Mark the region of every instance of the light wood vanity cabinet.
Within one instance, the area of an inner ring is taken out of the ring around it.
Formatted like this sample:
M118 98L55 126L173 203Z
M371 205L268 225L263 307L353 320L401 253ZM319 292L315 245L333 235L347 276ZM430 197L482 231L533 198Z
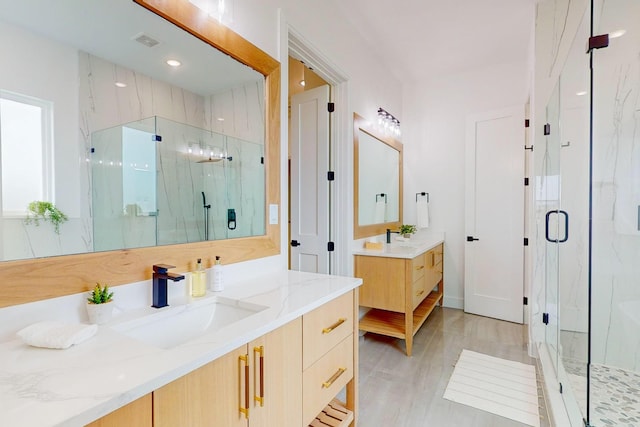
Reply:
M355 276L363 279L363 284L360 288L360 305L372 309L359 321L359 330L405 339L407 355L411 357L413 337L437 304L442 305L444 288L443 273L443 243L434 248L411 259L359 255L355 255Z
M357 299L354 292L350 292L303 316L303 426L312 425L317 418L322 419L323 412L341 390L347 385L347 405L351 410L341 416L343 423L330 424L322 423L318 421L319 425L348 425L353 419L353 413L356 406L357 334L355 316Z
M310 425L348 426L354 424L357 402L357 294L354 290L217 359L92 423L89 427L117 427L124 426L149 427L205 426L210 427L298 427ZM346 406L333 400L346 385L347 389ZM320 418L327 423L318 424Z
M150 393L97 420L87 425L87 427L120 427L124 426L153 427L152 410L152 394Z
M233 351L153 392L154 427L196 426L253 427L266 427L270 426L297 427L301 426L301 415L294 408L301 408L301 382L302 338L301 319L297 319Z

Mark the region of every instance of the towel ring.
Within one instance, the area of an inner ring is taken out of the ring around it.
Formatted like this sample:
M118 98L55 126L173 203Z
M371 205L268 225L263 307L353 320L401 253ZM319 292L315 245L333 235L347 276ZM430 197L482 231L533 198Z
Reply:
M416 193L416 204L419 196L426 196L427 202L428 204L429 202L429 193L424 192L420 192Z

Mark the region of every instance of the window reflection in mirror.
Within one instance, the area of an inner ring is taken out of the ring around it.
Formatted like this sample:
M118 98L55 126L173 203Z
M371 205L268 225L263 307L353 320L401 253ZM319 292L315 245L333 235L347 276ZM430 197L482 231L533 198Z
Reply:
M402 144L390 137L384 136L361 116L354 114L354 233L355 239L383 234L387 228L397 229L402 221Z

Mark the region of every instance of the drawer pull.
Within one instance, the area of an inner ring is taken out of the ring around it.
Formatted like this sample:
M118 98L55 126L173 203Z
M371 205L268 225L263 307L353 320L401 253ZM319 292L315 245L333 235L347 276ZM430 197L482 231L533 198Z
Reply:
M323 382L322 387L325 388L330 388L335 381L346 371L346 368L339 368L336 372L330 379L325 382Z
M328 327L323 329L322 332L323 334L327 334L331 332L342 324L348 319L344 318L339 318L337 322L332 325Z
M425 268L425 266L423 265L419 265L421 266L416 267L416 270L421 270Z
M259 379L260 383L259 390L259 395L254 395L254 401L259 402L261 407L264 406L264 346L260 346L258 347L254 347L254 361L255 363L255 358L258 353L259 355L259 366L257 362L256 363L259 367Z
M419 290L421 291L417 292L416 296L422 296L420 295L424 294L425 291L423 290Z
M248 354L239 356L239 381L240 385L239 389L240 397L239 395L240 405L239 410L241 414L244 414L246 419L250 418L249 417L249 359ZM244 362L244 400L245 404L246 405L242 406L242 365Z

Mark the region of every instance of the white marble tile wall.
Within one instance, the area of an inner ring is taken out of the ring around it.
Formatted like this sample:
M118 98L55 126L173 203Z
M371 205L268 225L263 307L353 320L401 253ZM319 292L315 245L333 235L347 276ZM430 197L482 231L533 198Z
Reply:
M633 309L629 310L629 306L640 300L640 194L640 135L637 131L640 120L640 58L637 51L640 35L632 30L640 18L640 4L634 1L614 0L605 2L596 2L595 26L597 35L623 29L628 30L624 36L611 39L609 48L594 52L594 82L593 201L592 312L592 362L635 371L640 370L640 324Z

